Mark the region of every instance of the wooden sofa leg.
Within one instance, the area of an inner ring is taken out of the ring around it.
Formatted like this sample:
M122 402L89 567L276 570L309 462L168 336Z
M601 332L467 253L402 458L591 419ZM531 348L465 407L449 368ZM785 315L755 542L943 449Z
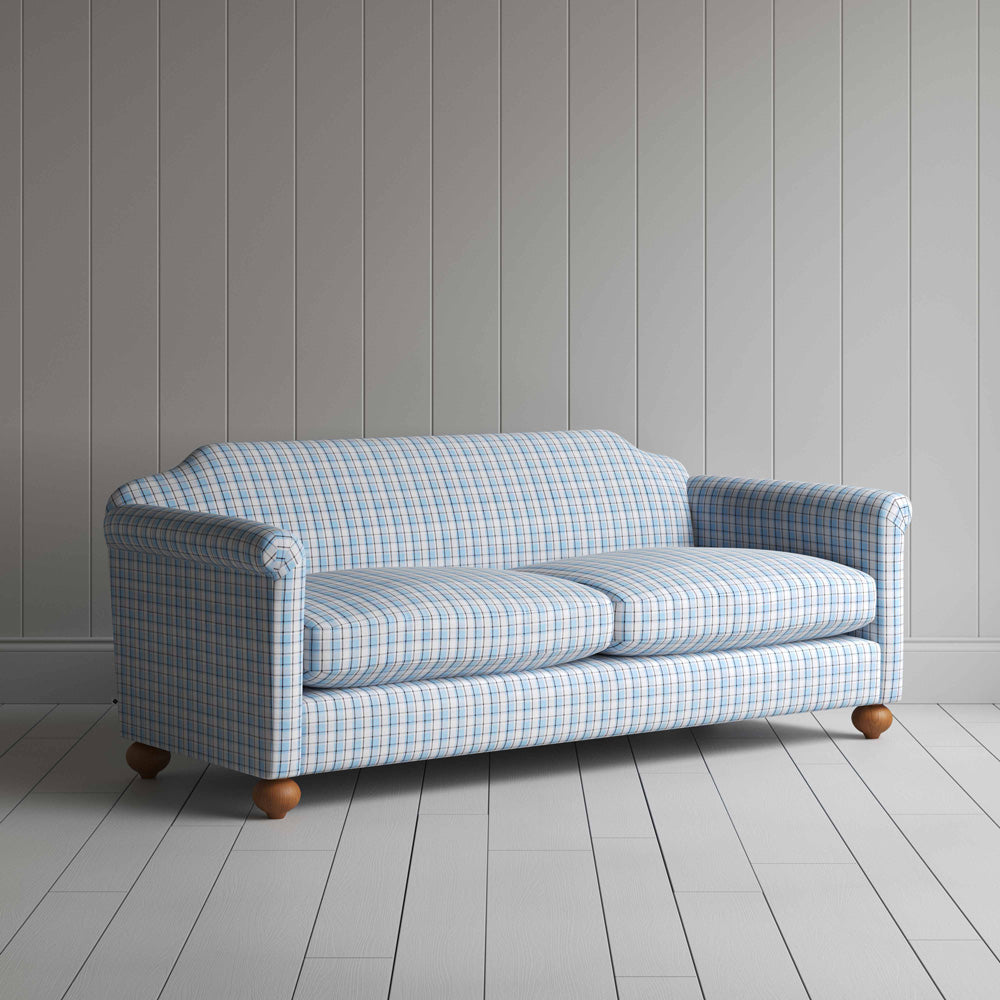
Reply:
M170 763L171 755L168 751L139 742L133 742L126 751L126 763L144 779L153 779Z
M855 709L851 717L852 724L868 739L878 739L881 734L889 728L893 720L892 712L885 706L881 704L875 704L866 706L860 706Z
M300 802L301 792L297 783L291 778L262 779L257 782L252 792L253 802L271 819L281 819Z

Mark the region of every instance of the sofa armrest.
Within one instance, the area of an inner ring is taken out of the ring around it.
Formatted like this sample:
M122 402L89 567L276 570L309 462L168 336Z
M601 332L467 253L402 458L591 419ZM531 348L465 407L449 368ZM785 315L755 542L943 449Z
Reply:
M281 528L212 514L137 505L111 508L104 522L110 557L112 609L116 677L123 736L136 740L264 778L296 775L300 764L305 570L299 539Z
M110 507L105 518L105 537L109 547L147 553L201 565L229 567L278 579L286 575L303 562L302 546L296 536L281 528L242 519L181 509L141 505Z
M911 502L902 494L854 487L699 475L689 480L688 490L696 545L781 550L828 559L860 570L875 578L877 595L876 618L856 634L879 643L882 649L882 701L896 701L901 693L903 640L903 538L911 517Z

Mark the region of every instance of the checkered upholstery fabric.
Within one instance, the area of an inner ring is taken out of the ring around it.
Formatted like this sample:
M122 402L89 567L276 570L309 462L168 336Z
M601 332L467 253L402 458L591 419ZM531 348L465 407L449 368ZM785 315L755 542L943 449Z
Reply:
M142 504L221 514L284 528L303 542L308 572L383 566L462 566L511 567L544 560L638 546L692 544L684 467L675 461L642 452L607 430L347 440L213 444L199 449L172 470L125 484L112 495L109 505Z
M407 680L533 669L572 661L603 650L611 640L613 609L607 596L571 582L511 571L476 568L421 568L405 567L337 571L311 575L306 579L304 670L304 684L316 687L365 686Z
M874 642L843 637L753 649L666 657L593 657L571 664L539 670L333 690L306 689L303 704L303 773L311 773L672 728L876 702L880 684L880 650Z
M875 579L877 600L874 620L857 630L858 635L878 643L882 651L882 686L876 701L891 702L900 696L902 680L903 628L903 537L911 517L910 501L901 494L853 487L722 477L698 476L691 479L688 487L697 546L743 547L787 551L827 559L860 570Z
M300 761L304 592L301 551L284 531L229 518L144 506L111 509L105 522L110 554L112 611L119 708L124 736L269 779L298 773Z
M537 564L526 569L525 573L550 576L584 585L606 594L614 604L614 637L603 652L618 655L672 654L749 647L845 634L873 620L875 613L875 581L866 574L834 562L796 554L746 549L671 547L627 550Z

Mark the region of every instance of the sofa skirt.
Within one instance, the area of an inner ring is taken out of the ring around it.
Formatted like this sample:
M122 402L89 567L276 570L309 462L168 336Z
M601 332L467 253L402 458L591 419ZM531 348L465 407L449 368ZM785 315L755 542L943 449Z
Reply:
M876 642L849 636L749 649L684 655L623 657L595 656L564 665L521 672L409 682L359 688L304 690L300 774L330 771L724 722L749 718L874 703L881 700L881 648Z

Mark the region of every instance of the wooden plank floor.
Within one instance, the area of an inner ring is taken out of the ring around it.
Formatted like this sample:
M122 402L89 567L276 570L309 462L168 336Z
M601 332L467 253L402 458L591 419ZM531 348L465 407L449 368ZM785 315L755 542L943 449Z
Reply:
M877 997L960 1000L1000 996L1000 710L996 705L903 705L883 739L867 743L850 727L848 710L304 778L302 804L279 824L250 809L248 777L178 757L156 782L140 782L124 767L116 720L106 705L0 706L0 997L87 1000L186 998L285 1000L448 1000L452 998L629 1000Z

